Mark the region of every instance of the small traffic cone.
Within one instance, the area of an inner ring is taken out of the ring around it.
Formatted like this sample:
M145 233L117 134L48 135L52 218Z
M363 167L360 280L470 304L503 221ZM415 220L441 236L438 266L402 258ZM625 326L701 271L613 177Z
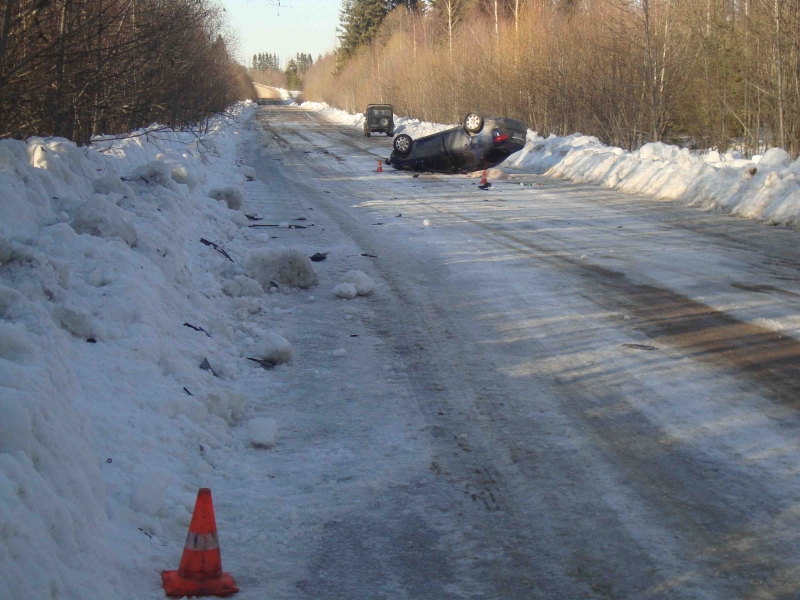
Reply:
M482 176L480 180L479 185L487 185L488 181L487 176L487 170L484 170Z
M198 596L231 596L239 591L231 575L222 571L221 558L210 488L200 488L198 495L178 571L162 571L163 586L167 595L171 597Z
M380 160L378 160L376 172L380 173L383 172L382 165L382 161Z

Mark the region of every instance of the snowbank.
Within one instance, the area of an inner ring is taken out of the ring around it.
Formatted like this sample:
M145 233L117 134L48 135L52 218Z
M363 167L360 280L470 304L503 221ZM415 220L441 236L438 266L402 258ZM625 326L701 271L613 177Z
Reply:
M209 455L231 447L230 426L241 418L247 399L231 389L246 361L234 345L225 303L239 302L222 294L223 283L232 280L244 296L261 294L260 286L220 252L199 242L200 238L215 240L235 257L246 253L237 240L236 211L208 196L212 188L223 189L245 184L235 162L240 122L219 117L205 134L150 129L122 139L102 138L86 149L63 139L0 140L0 566L0 598L63 598L68 599L131 598L143 580L158 585L154 564L166 567L179 556L195 495L211 468ZM232 111L237 118L253 108L244 102Z
M607 146L594 137L577 133L566 137L551 136L544 139L529 129L525 148L502 164L503 169L535 173L585 183L598 185L628 193L675 201L709 210L719 210L738 216L777 225L800 227L800 158L795 161L782 149L774 148L750 160L743 159L734 151L723 155L714 151L701 155L693 154L689 150L661 143L651 143L634 152ZM363 128L364 115L360 113L353 115L322 103L306 102L301 107L320 113L333 122ZM423 122L395 116L396 133L406 133L416 138L456 126Z
M733 151L722 156L718 151L696 156L688 150L661 143L646 144L639 151L629 152L602 144L597 138L577 134L565 137L550 136L547 140L529 132L527 145L521 152L509 158L503 166L606 187L628 193L652 196L660 199L675 200L705 209L721 210L742 217L795 227L800 226L800 160L793 162L784 150L772 148L762 157L746 160Z

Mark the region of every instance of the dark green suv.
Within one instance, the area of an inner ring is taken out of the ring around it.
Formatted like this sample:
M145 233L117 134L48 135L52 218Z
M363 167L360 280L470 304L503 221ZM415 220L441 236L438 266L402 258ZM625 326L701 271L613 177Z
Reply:
M364 131L364 135L368 137L374 132L383 132L390 136L394 135L393 111L391 105L383 104L369 104L365 112Z

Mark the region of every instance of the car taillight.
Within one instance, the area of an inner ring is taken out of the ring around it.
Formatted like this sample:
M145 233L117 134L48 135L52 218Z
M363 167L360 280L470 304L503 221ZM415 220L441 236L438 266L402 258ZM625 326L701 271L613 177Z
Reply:
M497 143L501 143L508 140L510 136L508 133L501 133L497 130L493 132L494 138L494 142Z

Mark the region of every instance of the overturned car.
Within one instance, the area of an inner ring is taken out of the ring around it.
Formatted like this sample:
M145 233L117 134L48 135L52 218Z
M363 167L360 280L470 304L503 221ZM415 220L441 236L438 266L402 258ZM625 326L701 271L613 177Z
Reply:
M462 126L443 131L414 140L407 134L398 135L394 140L392 153L385 163L399 170L432 171L450 173L471 171L490 168L504 161L507 157L523 148L526 141L527 127L523 122L505 117L490 118L485 120L480 114L472 112L466 115Z

